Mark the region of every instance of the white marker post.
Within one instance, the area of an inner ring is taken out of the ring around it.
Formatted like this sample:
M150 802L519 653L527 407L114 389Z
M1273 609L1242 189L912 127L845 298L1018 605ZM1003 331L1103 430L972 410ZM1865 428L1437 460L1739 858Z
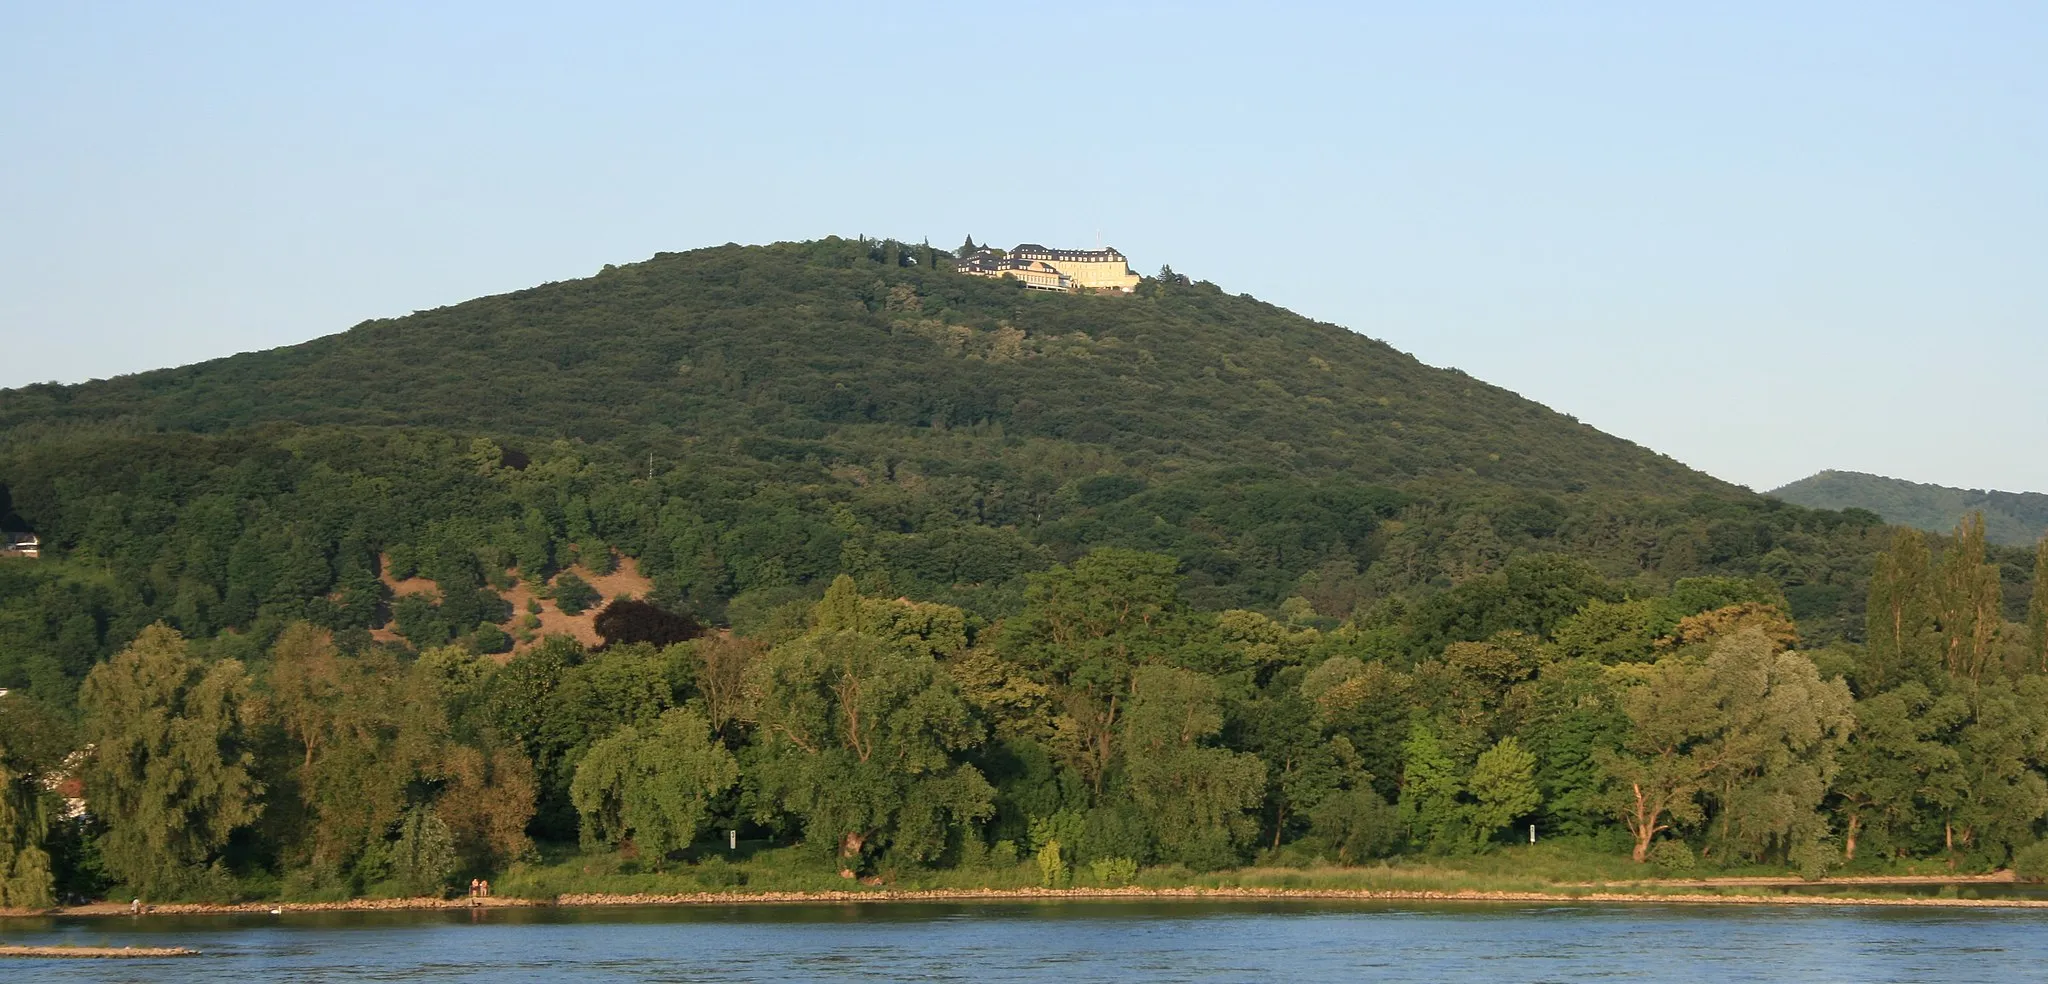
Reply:
M736 829L729 829L729 851L736 851L737 842L736 839Z
M1533 846L1537 841L1536 825L1532 822L1529 826L1529 841Z

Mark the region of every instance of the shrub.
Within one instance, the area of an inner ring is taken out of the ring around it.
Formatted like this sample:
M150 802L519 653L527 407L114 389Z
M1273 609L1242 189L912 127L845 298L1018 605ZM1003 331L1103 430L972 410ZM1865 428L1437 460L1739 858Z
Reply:
M469 635L466 641L469 649L476 654L492 654L508 652L513 646L513 639L497 625L486 622L480 624Z
M1098 884L1108 887L1118 887L1130 884L1136 877L1138 866L1134 860L1123 857L1097 858L1088 865Z
M1041 878L1041 885L1046 888L1067 888L1071 881L1071 871L1062 859L1060 842L1053 840L1044 845L1038 852L1036 858Z
M401 821L399 838L391 847L391 861L394 875L410 894L439 896L445 890L448 877L454 872L458 863L452 835L448 827L430 808L418 807L408 812Z
M635 643L648 643L660 648L693 639L703 634L703 627L692 617L669 612L647 601L628 599L616 599L609 604L594 618L594 627L607 647Z
M566 614L578 615L600 599L599 593L587 582L572 572L564 572L556 578L552 591L553 597L559 609Z
M1691 872L1696 867L1696 858L1690 847L1683 840L1665 839L1653 844L1647 855L1646 860L1667 875Z
M2032 882L2048 881L2048 841L2038 841L2021 849L2014 854L2011 867L2016 877L2023 881Z

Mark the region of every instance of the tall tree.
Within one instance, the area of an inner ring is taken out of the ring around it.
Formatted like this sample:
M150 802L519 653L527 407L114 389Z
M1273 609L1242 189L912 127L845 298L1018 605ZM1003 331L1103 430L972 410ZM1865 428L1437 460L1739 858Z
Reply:
M1840 680L1822 681L1812 663L1800 655L1780 650L1761 629L1751 627L1718 641L1704 661L1677 654L1654 665L1642 683L1625 692L1621 700L1631 725L1620 752L1601 752L1601 762L1613 781L1611 804L1635 841L1631 856L1641 863L1658 833L1699 822L1706 815L1702 795L1712 793L1719 813L1715 842L1751 854L1775 847L1790 859L1811 853L1826 829L1816 810L1836 771L1835 753L1852 728L1848 689Z
M657 864L670 852L687 848L703 830L711 800L733 786L740 772L734 756L717 742L703 713L693 709L670 709L650 728L623 727L593 746L578 765L570 793L582 820L584 842L614 844L628 838Z
M1151 665L1138 670L1132 682L1133 697L1121 726L1125 768L1132 798L1150 819L1162 858L1200 869L1214 869L1234 864L1257 830L1250 811L1258 806L1265 788L1266 766L1257 756L1211 745L1224 726L1219 689L1214 678L1185 669Z
M1068 564L1029 577L1026 611L1006 624L1003 652L1053 686L1060 711L1055 717L1053 746L1099 795L1115 754L1118 724L1130 701L1132 674L1139 666L1172 663L1187 635L1187 612L1178 594L1177 561L1168 556L1104 547Z
M83 682L84 734L93 751L85 774L93 808L109 825L100 845L107 870L138 891L154 894L174 892L192 884L198 869L215 860L233 832L255 820L261 811L261 785L252 775L243 717L250 686L241 664L231 659L207 665L190 655L185 639L161 622L146 629L112 660L93 669Z
M1930 556L1923 536L1918 530L1899 528L1889 549L1877 557L1870 579L1866 609L1866 646L1857 681L1865 694L1875 694L1913 680L1931 681L1940 659L1934 639L1934 588Z
M1535 782L1535 758L1511 736L1502 739L1478 757L1466 784L1472 801L1467 811L1474 839L1482 845L1515 820L1530 814L1540 805L1540 795Z
M418 768L417 761L400 761L398 738L400 701L394 687L400 673L390 656L370 653L343 658L324 629L302 623L288 627L272 648L269 704L288 737L299 746L299 764L293 773L309 822L302 838L307 859L333 869L346 868L371 846L379 843L404 810L406 785Z
M1960 694L1939 694L1917 681L1858 702L1854 709L1857 725L1841 755L1841 772L1835 785L1843 827L1845 859L1853 861L1866 834L1896 855L1903 852L1923 816L1945 817L1961 797L1961 762L1950 733L1969 716L1969 702Z
M50 828L48 803L33 767L19 758L0 739L0 908L44 909L54 902L54 885L50 856L44 845Z
M964 824L989 816L994 792L982 775L958 757L981 743L985 733L922 639L881 636L860 618L861 601L850 578L841 575L816 608L813 632L777 647L755 666L756 716L764 744L758 776L763 804L801 818L808 841L834 847L846 871L856 871L882 850L909 861L931 862L943 853Z
M1981 511L1963 519L1944 552L1937 574L1936 612L1944 664L1952 676L1978 681L1993 662L1997 634L2002 626L1999 575L1996 567L1985 562L1985 526Z
M2037 543L2033 576L2033 587L2028 612L2028 651L2026 671L2034 673L2048 673L2048 536Z

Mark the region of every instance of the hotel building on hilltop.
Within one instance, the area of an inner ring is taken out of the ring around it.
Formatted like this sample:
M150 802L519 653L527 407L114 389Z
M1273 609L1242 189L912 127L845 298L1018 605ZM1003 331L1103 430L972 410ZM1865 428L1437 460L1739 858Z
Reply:
M1009 276L1022 280L1027 288L1051 291L1097 291L1132 292L1141 278L1130 270L1125 256L1113 248L1092 251L1051 249L1037 244L1021 244L1003 256L985 249L958 259L954 266L958 272L991 278Z

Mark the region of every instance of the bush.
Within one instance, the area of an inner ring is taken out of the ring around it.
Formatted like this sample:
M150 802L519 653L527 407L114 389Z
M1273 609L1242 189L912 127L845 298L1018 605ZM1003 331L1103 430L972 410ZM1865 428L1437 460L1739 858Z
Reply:
M1691 847L1681 840L1673 839L1665 839L1652 845L1647 854L1646 861L1667 875L1686 873L1693 871L1696 866L1696 859Z
M494 654L508 652L513 648L513 639L497 625L485 622L480 624L469 635L466 640L467 646L472 652L479 654Z
M587 582L570 571L559 575L554 582L552 593L558 608L565 614L578 615L600 599L600 594Z
M1016 866L1020 858L1015 841L1005 839L997 841L989 850L987 856L987 866L993 870L1007 870Z
M1089 867L1098 884L1107 887L1119 887L1130 884L1136 877L1138 866L1133 859L1121 857L1099 858L1090 862Z
M1371 788L1362 788L1332 794L1310 812L1312 834L1324 843L1341 864L1354 864L1388 855L1399 840L1400 824L1395 808Z
M1057 840L1052 840L1044 845L1038 852L1036 857L1042 887L1057 889L1069 887L1071 881L1071 871L1062 859L1061 846Z
M2048 880L2048 841L2038 841L2017 851L2012 858L2011 868L2017 878L2023 881L2036 883Z
M401 822L400 836L390 849L393 874L409 894L439 896L445 891L448 877L455 871L458 861L451 832L447 826L430 808L418 807L408 812Z
M694 618L669 612L647 601L628 599L617 599L608 604L594 619L594 629L603 639L606 647L635 643L648 643L661 648L696 638L704 633L703 628Z
M1843 861L1840 850L1832 843L1818 838L1812 838L1794 846L1790 854L1790 859L1801 878L1810 881L1817 881L1825 877L1828 871L1841 865Z

